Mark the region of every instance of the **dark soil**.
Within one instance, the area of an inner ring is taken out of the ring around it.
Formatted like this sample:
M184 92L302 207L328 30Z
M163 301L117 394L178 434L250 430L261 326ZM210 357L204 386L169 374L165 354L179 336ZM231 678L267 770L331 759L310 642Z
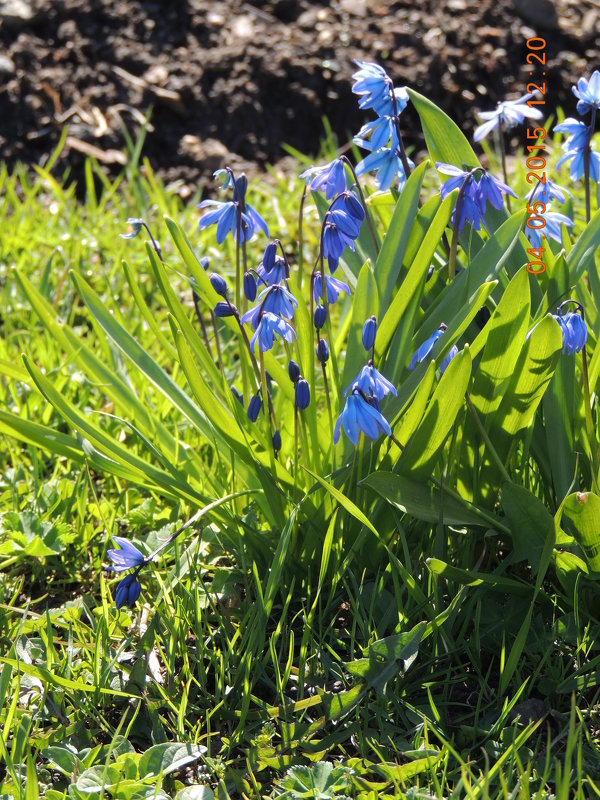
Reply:
M581 76L600 66L600 5L598 0L439 0L396 0L336 0L330 3L305 0L271 0L263 3L199 0L57 0L50 2L36 1L30 21L0 18L0 147L10 166L18 159L30 164L43 162L56 144L63 125L69 125L69 137L61 159L77 175L86 154L93 153L112 170L120 170L126 146L121 124L137 137L142 115L152 106L151 127L143 152L165 180L182 179L190 188L209 179L213 171L228 162L244 166L277 162L284 154L282 143L313 154L324 134L322 119L325 114L341 142L347 141L366 119L351 92L353 59L377 60L386 67L398 85L410 85L440 105L470 134L477 121L475 111L493 108L498 100L525 93L530 67L525 65L525 39L538 35L546 39L547 110L560 105L570 114L576 104L569 87ZM420 146L416 116L408 108L402 118L409 142ZM520 17L514 6L542 16L543 25ZM544 5L558 9L554 20Z

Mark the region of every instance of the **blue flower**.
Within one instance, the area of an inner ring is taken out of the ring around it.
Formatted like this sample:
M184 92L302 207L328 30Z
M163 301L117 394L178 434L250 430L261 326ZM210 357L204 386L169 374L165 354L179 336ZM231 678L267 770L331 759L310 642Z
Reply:
M534 97L534 93L522 96L516 100L500 102L494 111L485 112L481 112L476 115L481 119L486 121L476 129L474 135L474 141L478 142L487 136L493 129L498 128L503 122L507 128L511 128L523 122L524 118L536 119L540 119L543 115L540 110L528 106L526 102Z
M600 71L595 70L590 77L589 81L584 78L580 78L576 86L572 88L573 93L578 99L577 108L578 114L585 114L593 108L600 109Z
M242 315L241 319L242 325L249 321L254 329L256 329L263 313L270 312L276 316L283 317L290 320L294 315L294 308L298 306L297 300L289 291L282 286L274 285L266 288L259 295L257 301L257 305Z
M356 60L359 69L353 74L354 82L352 89L353 93L359 95L359 108L364 109L372 108L378 116L394 114L393 95L396 101L396 110L399 115L408 104L408 94L405 88L394 89L392 81L381 66L372 62L363 62Z
M341 292L345 291L349 296L350 292L349 286L343 282L330 276L325 275L325 279L328 304L331 304L336 302ZM313 293L315 301L322 300L322 278L321 273L317 273L314 278Z
M579 180L585 174L585 161L584 157L585 151L585 146L580 149L571 150L565 153L557 163L558 169L565 163L570 161L570 176L573 181ZM600 155L596 152L590 149L589 158L589 175L592 181L597 183L600 182Z
M375 341L377 329L377 322L376 317L373 315L365 321L362 331L362 342L363 346L367 352L373 348Z
M257 339L260 351L265 352L273 347L275 333L288 342L291 343L296 334L291 325L283 319L266 310L262 315L250 343L253 352Z
M460 190L467 179L473 182L473 177L471 171L462 170L454 165L442 162L436 162L436 169L444 175L451 176L441 184L440 191L440 196L443 201L450 193L456 189Z
M470 223L475 230L479 230L481 226L482 216L481 201L478 184L471 171L463 171L453 165L437 161L436 168L443 174L450 175L449 179L445 181L440 188L440 195L443 200L451 192L458 188L462 195L458 223L458 232L462 231L466 222ZM451 220L454 225L459 197L454 207Z
M362 204L354 191L347 191L340 194L331 205L331 211L337 210L341 210L359 223L361 223L365 217L365 211Z
M532 228L526 225L525 234L528 240L535 249L542 246L542 236L553 239L562 244L562 233L561 226L573 227L574 222L566 216L557 212L551 211L547 208L543 215L546 225L542 228Z
M205 214L200 220L199 229L201 230L213 224L217 225L216 239L219 244L224 241L229 232L237 243L238 233L238 212L240 216L240 242L247 241L253 237L257 229L261 229L267 237L269 234L267 226L263 219L250 205L245 202L245 196L247 188L247 177L242 174L235 182L235 188L233 188L233 199L226 202L211 200L202 201L197 207L201 209L209 207L215 209Z
M124 239L131 239L136 237L141 231L143 224L144 220L140 218L128 218L126 223L132 227L132 231L126 234L120 234L120 237Z
M397 180L399 190L403 187L406 177L402 161L398 153L397 149L392 149L382 148L371 153L357 165L355 171L357 175L361 175L365 173L376 172L376 180L379 188L382 192L387 189ZM414 163L409 158L408 162L411 167L414 167Z
M339 259L347 246L354 251L354 240L358 237L360 230L360 222L354 217L348 214L343 209L334 209L328 211L324 219L322 241L323 239L323 254L325 258Z
M264 260L257 266L257 273L264 283L268 285L274 285L279 283L287 277L286 262L281 256L276 256L273 260L272 266L267 271Z
M391 149L395 151L399 146L397 131L394 117L389 115L384 115L364 125L353 139L354 143L366 150L373 151L381 149L389 145ZM367 140L365 137L371 137Z
M449 365L453 358L457 355L459 351L456 345L453 345L443 360L440 366L440 373L443 374Z
M248 406L247 413L248 418L252 423L256 422L258 416L261 412L263 407L263 402L260 394L256 394L251 398Z
M301 410L306 409L310 403L310 388L308 382L303 378L299 378L295 384L295 407Z
M318 360L321 364L326 364L329 359L330 354L328 345L325 339L319 338L318 344L316 350L316 356Z
M571 355L582 350L587 340L588 334L587 326L581 315L575 312L568 312L563 315L551 315L560 324L563 340L563 353Z
M581 149L586 146L589 138L589 128L582 120L578 120L574 118L567 118L561 123L554 126L554 132L567 133L567 139L562 145L562 149L567 152Z
M508 194L516 198L517 196L511 188L501 181L486 171L484 171L480 177L477 184L477 195L482 214L485 214L487 201L497 209L503 208L504 203L503 196Z
M388 394L392 394L397 397L397 391L393 384L389 381L370 363L362 368L357 377L344 391L344 396L346 396L357 387L364 395L373 397L380 401Z
M115 594L115 605L118 610L125 605L133 609L141 591L141 586L136 577L136 574L129 574L122 579L117 586Z
M342 426L349 440L356 446L361 432L371 439L377 439L381 432L391 436L391 429L389 424L375 405L367 401L360 392L356 383L351 394L347 397L344 409L336 421L332 442L336 445L339 440Z
M416 365L424 361L428 357L437 341L442 335L446 329L446 325L442 323L439 328L432 333L418 348L413 354L410 361L408 369L413 370Z
M343 160L338 158L323 166L312 167L300 174L299 178L305 178L311 191L325 190L326 199L331 200L337 195L346 190L347 186L345 167Z
M552 199L556 199L559 203L563 204L566 200L566 195L573 197L572 193L546 178L545 184L539 181L533 191L529 202L531 206L536 202L542 202L547 206Z
M113 563L112 570L116 572L121 572L142 565L145 561L144 555L128 540L122 537L116 536L112 536L113 541L116 542L120 549L108 549L107 554Z

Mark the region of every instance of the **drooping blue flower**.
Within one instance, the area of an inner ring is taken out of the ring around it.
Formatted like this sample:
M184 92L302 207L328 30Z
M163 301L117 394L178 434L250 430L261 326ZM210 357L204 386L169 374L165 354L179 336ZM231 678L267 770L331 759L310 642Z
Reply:
M432 333L417 349L412 355L408 369L413 370L416 365L424 361L428 357L437 341L442 335L446 329L446 325L442 323L439 328Z
M305 178L308 185L311 191L325 191L326 200L331 200L337 195L346 190L347 186L345 167L343 160L338 158L321 167L317 166L309 168L299 175L300 178Z
M115 605L118 610L125 605L130 608L134 608L136 602L139 597L141 590L141 586L136 577L135 573L126 575L117 586L115 594Z
M316 356L318 360L321 364L326 364L329 359L330 354L328 345L325 339L319 338L316 350Z
M120 234L120 237L124 239L130 239L134 238L140 234L144 221L144 220L140 218L128 218L126 222L132 227L132 231L125 234Z
M503 122L506 128L511 128L523 122L524 118L535 119L540 119L543 115L539 109L528 106L526 103L534 97L534 93L523 96L515 100L500 102L495 110L486 112L480 112L476 115L485 122L476 128L473 138L475 142L479 142L484 138L493 130L499 127Z
M593 108L600 109L600 71L595 70L590 77L589 81L585 78L580 78L576 86L572 88L573 94L578 98L577 109L579 114L585 114Z
M370 363L361 369L356 379L348 386L344 392L345 397L357 386L363 394L369 397L373 396L379 401L383 399L388 393L397 396L397 391L393 384L388 380Z
M507 185L485 170L481 175L477 183L477 196L482 214L485 214L487 201L497 209L503 208L504 202L504 195L510 195L515 198L518 198L514 191Z
M375 151L388 146L395 152L399 146L397 131L393 116L389 115L385 115L365 124L360 130L353 140L355 144L364 149L371 151Z
M230 201L224 202L213 200L205 200L198 205L198 209L209 208L213 209L201 217L199 224L200 231L213 224L217 225L216 237L219 244L224 241L228 233L232 234L234 241L238 239L238 211L240 215L239 225L240 242L249 241L253 236L257 229L261 229L268 238L269 234L265 220L244 200L248 184L246 176L242 174L235 180L235 187L231 187L234 195Z
M293 318L294 314L294 308L297 308L298 303L294 296L286 289L282 286L278 285L274 285L266 288L260 293L257 299L257 304L242 315L241 319L242 325L249 321L255 331L263 313L270 312L276 316L283 317L287 319Z
M562 149L567 152L581 149L586 146L589 136L589 127L581 120L569 117L559 124L554 126L554 131L567 134L567 138L562 145Z
M353 74L354 84L352 88L353 93L359 95L359 108L364 109L372 108L378 116L394 115L394 105L392 97L392 91L396 101L396 113L401 114L408 102L408 94L405 88L393 88L392 80L381 66L372 62L363 62L356 60L359 69Z
M568 312L563 315L551 315L560 324L563 340L563 353L571 355L582 350L587 340L588 334L587 325L579 313L573 312Z
M543 215L546 225L542 228L536 227L532 228L528 226L525 227L525 234L534 249L542 246L542 236L552 239L560 243L562 242L562 225L573 228L574 222L565 215L557 212L549 211L549 205Z
M260 394L254 394L250 400L247 411L247 415L250 422L254 423L257 419L263 408L263 402Z
M327 275L325 275L326 290L328 303L331 304L336 302L339 296L342 291L349 295L350 291L349 286L345 283L337 279ZM313 295L316 302L322 300L322 278L321 273L317 273L314 278Z
M138 567L144 563L145 559L144 555L128 539L114 535L111 539L118 545L120 549L108 549L107 554L113 563L113 566L109 568L116 572L121 572L136 567Z
M451 177L443 182L440 188L440 196L443 201L450 193L456 189L460 190L467 179L473 180L473 176L469 170L463 170L452 164L441 162L436 162L436 169L443 174Z
M273 260L271 267L267 270L264 264L264 260L257 266L257 273L263 282L269 285L277 284L283 281L287 276L286 262L281 256L277 255Z
M443 360L440 366L440 373L443 374L449 365L453 358L457 355L459 351L457 346L453 345Z
M329 210L325 217L323 225L323 254L326 259L330 258L339 259L347 246L354 251L354 240L358 237L360 230L360 222L340 208Z
M356 446L361 432L371 439L377 439L382 432L391 436L391 427L376 405L366 400L361 393L359 387L355 384L351 394L347 397L344 409L337 419L334 429L333 441L335 445L339 440L342 426L350 441Z
M373 348L375 341L377 329L377 322L376 317L373 315L365 321L362 331L362 342L363 346L367 352Z
M310 388L308 382L303 378L299 378L295 384L295 407L301 410L305 410L310 403Z
M296 334L292 326L285 320L266 310L261 316L250 344L253 352L256 341L262 353L269 350L273 347L274 341L274 337L276 334L286 341L290 343L296 338Z
M341 210L347 215L360 223L365 219L365 210L357 194L353 191L345 191L339 195L331 205L331 211L337 210Z
M371 153L358 163L355 170L357 176L371 172L376 172L376 179L379 189L383 191L389 188L397 180L399 190L401 190L406 180L406 176L402 162L397 148L395 149L382 148ZM411 168L414 168L414 164L409 158L408 162Z
M568 151L562 156L557 163L558 170L565 163L570 162L570 176L573 181L579 180L585 173L585 147ZM590 149L589 158L589 175L592 181L596 183L600 182L600 154Z
M548 179L543 183L539 180L532 193L528 203L532 206L536 202L542 202L547 206L551 200L556 199L559 203L563 204L566 200L567 195L573 197L571 192Z
M437 161L436 168L443 174L451 175L449 179L445 181L440 188L440 195L443 200L451 192L458 188L459 194L452 214L451 221L454 226L459 197L462 193L458 222L458 229L459 233L463 230L465 223L469 222L475 230L479 230L482 222L482 212L477 180L471 171L464 171L453 165Z

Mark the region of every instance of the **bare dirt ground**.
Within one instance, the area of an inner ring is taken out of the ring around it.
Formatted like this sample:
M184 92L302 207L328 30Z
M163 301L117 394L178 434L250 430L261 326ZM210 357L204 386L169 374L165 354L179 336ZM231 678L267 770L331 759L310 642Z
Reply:
M283 156L282 142L314 154L323 135L324 114L342 143L352 137L365 119L351 92L353 59L376 60L386 67L398 85L411 85L440 105L470 133L476 122L475 111L493 108L499 99L525 93L530 67L525 65L525 39L537 35L545 38L547 110L562 106L569 114L575 110L570 85L600 66L600 0L440 0L382 2L378 0L269 0L265 2L211 2L207 0L55 0L0 0L0 151L9 165L20 159L30 164L43 162L55 145L65 123L70 135L61 159L76 176L87 153L94 154L111 169L119 169L124 159L123 122L135 137L143 114L152 107L151 126L143 151L165 180L182 180L191 188L210 179L211 172L228 161L245 167L276 162ZM407 108L405 126L408 142L420 146L415 115Z

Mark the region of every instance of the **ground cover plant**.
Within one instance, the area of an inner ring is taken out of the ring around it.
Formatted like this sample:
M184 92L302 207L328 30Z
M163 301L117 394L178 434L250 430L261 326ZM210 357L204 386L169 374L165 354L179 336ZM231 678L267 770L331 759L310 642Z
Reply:
M216 175L220 195L184 210L133 149L124 180L110 183L90 160L82 205L67 178L54 178L51 162L32 180L24 171L2 172L2 328L1 489L2 647L0 742L5 797L89 797L588 797L598 793L598 688L599 450L596 395L600 376L598 157L593 148L600 72L580 80L575 90L578 109L551 130L530 94L484 115L475 139L484 143L484 167L456 124L419 93L395 86L376 64L358 64L353 88L370 117L356 137L354 158L327 152L317 165L303 164L301 180L273 176L261 186L224 166ZM549 171L530 170L529 151L507 163L485 139L519 123ZM429 157L412 161L402 142L402 110L412 102L423 126Z

